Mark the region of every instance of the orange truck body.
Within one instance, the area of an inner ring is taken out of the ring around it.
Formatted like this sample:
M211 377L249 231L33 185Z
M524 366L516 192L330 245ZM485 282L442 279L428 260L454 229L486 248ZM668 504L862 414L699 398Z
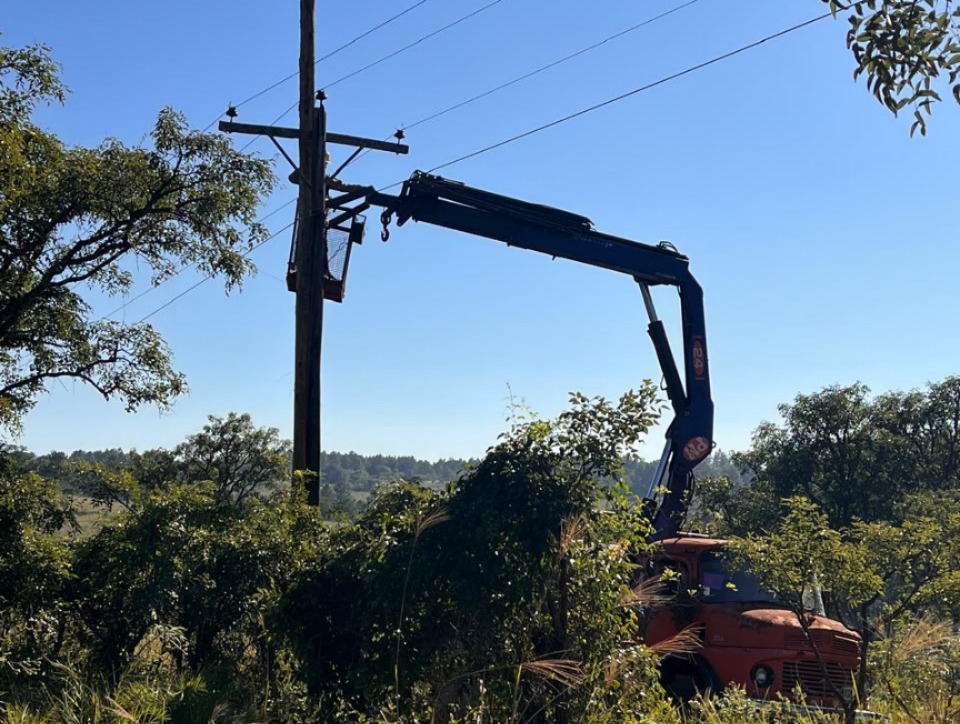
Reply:
M799 688L804 703L826 707L839 706L837 692L850 695L859 661L860 635L840 622L809 613L811 644L793 611L750 586L750 579L741 574L726 573L721 555L725 540L683 533L678 537L658 541L651 568L656 574L670 567L675 573L677 594L672 604L658 608L647 618L644 639L648 645L662 644L686 628L695 627L702 643L695 652L667 655L662 666L667 688L681 697L707 688L717 691L734 684L745 689L749 697L773 700L779 693L791 699ZM738 590L734 582L741 582L744 590ZM815 645L823 665L813 650Z

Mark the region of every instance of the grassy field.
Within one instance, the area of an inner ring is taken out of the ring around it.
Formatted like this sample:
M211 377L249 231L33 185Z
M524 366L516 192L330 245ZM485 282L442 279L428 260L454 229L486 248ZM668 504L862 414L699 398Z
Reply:
M62 532L65 535L74 535L85 537L95 534L100 528L113 514L105 508L94 503L91 499L84 496L74 495L70 497L78 528L74 531L66 527Z

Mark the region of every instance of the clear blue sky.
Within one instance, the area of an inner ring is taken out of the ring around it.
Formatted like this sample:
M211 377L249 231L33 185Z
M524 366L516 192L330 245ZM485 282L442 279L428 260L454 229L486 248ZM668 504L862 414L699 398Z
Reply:
M672 240L689 258L706 294L718 445L742 450L759 421L776 418L776 405L829 384L862 381L876 391L913 388L960 371L957 205L958 109L945 104L935 110L929 138L908 138L909 118L895 119L851 79L853 61L844 45L845 23L827 20L744 54L444 171L445 175L479 187L576 211L592 218L599 229L641 241ZM421 225L408 224L381 245L372 214L367 242L354 252L345 304L326 306L323 388L324 448L433 458L479 455L504 427L509 391L546 416L560 411L570 390L613 396L660 372L648 340L640 294L627 278ZM71 143L91 145L110 135L134 144L145 136L162 106L178 107L197 127L297 68L297 2L57 2L9 4L4 13L2 44L49 43L72 91L66 106L42 111L39 122ZM154 316L192 390L167 415L148 408L133 416L78 385L56 385L28 418L21 443L34 451L171 446L203 425L207 415L239 411L291 435L292 403L293 297L282 282L289 243L287 231L255 253L261 273L230 297L210 281ZM349 181L384 185L713 57L823 12L818 0L701 0L669 17L488 98L409 131L410 156L370 154L344 176ZM680 0L622 1L504 0L466 22L328 90L330 130L378 137L680 4ZM486 3L432 0L317 67L321 87ZM320 3L319 56L411 4L414 0ZM240 121L268 123L297 99L295 79L241 107ZM129 305L124 318L136 321L197 281L187 273ZM263 208L265 214L294 197L295 189L285 182ZM675 297L664 291L657 299L668 322L676 322ZM266 221L275 230L291 220L289 207ZM273 158L275 150L262 138L253 148ZM659 452L659 432L648 454Z

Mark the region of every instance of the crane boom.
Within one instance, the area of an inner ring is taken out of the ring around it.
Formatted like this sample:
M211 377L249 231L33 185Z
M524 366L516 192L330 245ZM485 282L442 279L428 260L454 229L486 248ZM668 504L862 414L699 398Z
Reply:
M666 434L667 442L648 494L652 510L653 540L675 536L682 525L693 483L693 470L712 450L713 404L711 397L702 289L689 270L689 260L669 244L648 245L596 231L588 218L559 209L510 198L417 171L403 185L400 195L390 195L365 187L338 186L354 199L363 194L366 204L384 207L384 224L395 213L399 227L410 219L500 241L514 246L626 274L639 283L649 320L648 330L658 356L674 416ZM662 323L657 317L649 287L669 284L678 290L681 302L684 382L681 379Z

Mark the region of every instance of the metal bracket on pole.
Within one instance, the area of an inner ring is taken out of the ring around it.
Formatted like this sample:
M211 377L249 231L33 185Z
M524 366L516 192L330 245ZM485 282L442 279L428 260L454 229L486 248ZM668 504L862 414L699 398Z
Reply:
M217 128L221 131L231 133L238 133L250 135L259 135L271 137L284 138L296 140L300 138L300 133L299 129L256 124L239 123L232 121L220 121Z
M349 135L333 133L327 133L327 142L341 145L345 145L376 150L391 152L399 154L407 154L409 151L409 145Z
M354 151L330 176L335 178L353 161L357 158L357 156L361 153L363 149L361 147L357 147Z
M332 197L328 198L328 206L337 209L345 208L346 204L366 196L366 189L362 187L336 197ZM329 187L334 188L339 188L337 184L332 183L333 179L330 179Z
M280 152L289 163L294 170L294 171L299 177L299 169L297 165L286 151L276 140L273 136L268 136L269 139Z
M328 220L327 224L328 228L336 227L345 221L350 220L370 208L370 203L365 202L356 207L350 208L338 215Z

